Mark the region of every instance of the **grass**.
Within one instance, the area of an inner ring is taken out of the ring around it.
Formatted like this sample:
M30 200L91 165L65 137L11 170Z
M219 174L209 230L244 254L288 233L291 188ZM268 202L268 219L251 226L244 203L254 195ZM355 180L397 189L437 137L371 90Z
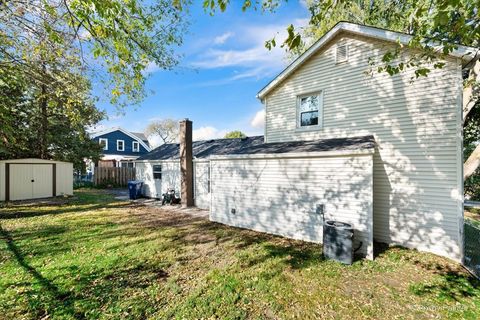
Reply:
M465 217L468 222L472 225L478 228L480 228L480 209L476 208L467 208L469 209L465 211Z
M453 262L437 256L400 248L388 248L373 262L359 259L351 267L322 259L320 246L211 223L203 219L117 201L101 190L77 190L75 198L39 205L22 204L0 208L0 318L15 319L63 318L68 319L168 319L223 318L227 319L330 318L367 318L390 319L439 318L476 319L480 311L480 284Z

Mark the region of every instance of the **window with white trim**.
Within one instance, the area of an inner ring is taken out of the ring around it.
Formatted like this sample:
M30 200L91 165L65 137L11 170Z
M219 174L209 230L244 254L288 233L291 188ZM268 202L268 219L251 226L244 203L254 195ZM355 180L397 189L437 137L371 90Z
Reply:
M161 180L162 178L162 166L160 165L153 165L153 178L156 179Z
M108 139L104 138L99 138L99 143L103 148L103 150L108 150Z
M139 152L140 150L139 146L139 142L135 141L133 141L132 144L132 151L135 152Z
M322 123L323 111L323 95L320 91L320 93L305 95L298 97L298 113L298 128L321 127Z
M124 151L125 143L124 145L124 140L117 140L117 151Z

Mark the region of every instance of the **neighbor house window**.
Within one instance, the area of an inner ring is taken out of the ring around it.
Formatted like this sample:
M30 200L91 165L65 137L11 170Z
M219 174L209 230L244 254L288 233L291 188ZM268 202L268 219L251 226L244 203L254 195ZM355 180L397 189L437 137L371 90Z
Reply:
M117 151L124 151L124 140L117 140Z
M298 126L302 128L307 127L317 126L321 125L322 115L322 98L322 93L308 95L300 96L298 99Z
M103 147L103 150L108 150L108 139L104 138L100 138L99 140L99 144Z
M132 144L132 148L133 152L139 152L139 142L133 141Z
M160 165L153 165L153 178L156 179L162 179L162 166Z

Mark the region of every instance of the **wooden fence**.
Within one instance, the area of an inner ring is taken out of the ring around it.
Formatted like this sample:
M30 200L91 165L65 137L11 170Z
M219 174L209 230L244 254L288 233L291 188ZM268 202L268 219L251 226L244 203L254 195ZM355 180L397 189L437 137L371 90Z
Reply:
M128 181L135 180L135 168L121 167L96 167L94 172L95 172L93 181L95 185L100 186L104 185L105 186L109 185L114 186L127 186Z

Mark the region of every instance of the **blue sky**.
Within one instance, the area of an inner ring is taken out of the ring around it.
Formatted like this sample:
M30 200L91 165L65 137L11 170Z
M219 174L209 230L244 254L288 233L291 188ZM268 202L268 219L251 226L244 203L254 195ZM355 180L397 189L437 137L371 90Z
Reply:
M96 130L108 127L119 126L131 131L143 131L151 120L166 118L182 119L187 117L193 121L194 139L205 139L223 137L226 132L233 130L241 130L249 135L263 134L263 106L255 97L258 91L289 63L284 50L279 48L269 51L263 46L265 41L276 35L277 42L285 37L285 28L291 23L297 26L306 23L309 13L301 2L292 1L282 4L275 13L252 11L242 12L237 4L233 5L224 13L218 13L213 16L205 14L199 0L191 10L189 33L184 37L184 45L176 51L183 55L179 66L173 71L156 70L153 65L150 69L150 76L147 82L147 88L154 91L137 108L128 108L124 114L118 114L114 106L102 101L98 106L107 111L109 119L100 123Z

